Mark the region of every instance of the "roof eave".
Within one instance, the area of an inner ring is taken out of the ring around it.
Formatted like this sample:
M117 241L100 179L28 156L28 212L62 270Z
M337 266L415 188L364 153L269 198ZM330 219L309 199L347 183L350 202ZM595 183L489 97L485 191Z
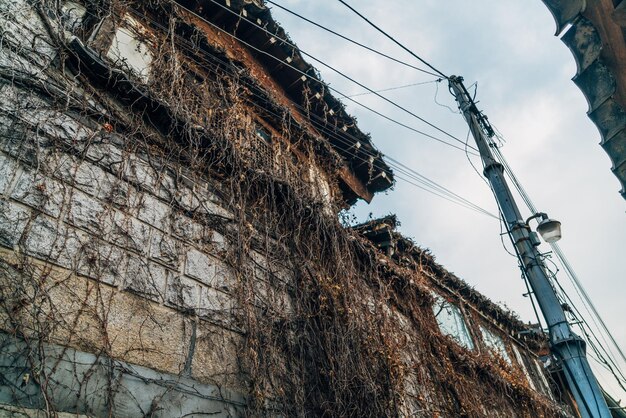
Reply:
M355 185L353 181L345 181L345 176L339 179L347 184L355 195L369 202L374 194L388 189L394 185L394 174L372 142L369 136L358 128L356 120L345 111L345 106L330 93L330 89L320 78L317 70L303 59L302 54L288 37L282 27L274 21L269 10L258 2L235 0L216 0L221 6L216 5L212 0L176 0L182 5L230 32L236 28L237 37L250 45L249 49L261 65L265 67L272 78L282 87L289 98L302 108L306 108L309 114L303 115L310 119L316 130L322 134L334 149L343 159L348 170L352 172L359 185ZM237 12L230 14L225 8ZM260 54L256 49L265 52Z

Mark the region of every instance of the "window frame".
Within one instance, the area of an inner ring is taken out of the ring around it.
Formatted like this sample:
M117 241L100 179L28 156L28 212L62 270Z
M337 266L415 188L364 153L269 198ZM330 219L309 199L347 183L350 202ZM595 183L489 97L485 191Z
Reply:
M434 318L438 326L441 333L451 338L461 346L469 350L474 350L476 345L465 316L459 304L449 300L436 292L432 292L431 296L433 297L434 301L432 308ZM447 312L447 317L452 319L452 323L438 318L444 310Z
M505 341L502 337L498 332L494 332L491 328L483 323L480 323L478 327L482 338L483 345L491 355L496 355L505 360L510 366L514 365L507 349L507 345Z

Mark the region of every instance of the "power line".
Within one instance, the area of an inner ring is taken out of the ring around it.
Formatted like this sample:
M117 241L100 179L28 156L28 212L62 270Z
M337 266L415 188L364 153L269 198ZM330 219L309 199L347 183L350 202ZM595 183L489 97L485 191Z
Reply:
M605 322L603 321L591 299L578 278L569 261L565 256L557 243L550 243L551 247L564 268L567 275L575 285L575 289L580 292L579 296L584 301L586 301L593 314L589 312L590 316L595 316L598 320L602 328L609 338L619 354L622 360L626 363L626 357L620 346L616 342L612 334L608 329Z
M622 360L626 362L624 354L605 324L569 263L557 244L551 243L553 251L564 268L577 294L595 326L600 332L604 346L559 282L555 274L546 268L551 274L550 280L561 290L561 295L557 294L563 302L563 295L568 302L571 308L569 312L576 319L581 331L599 358L613 375L621 387L625 389L626 378L618 365L610 348L604 336L606 334L621 356ZM503 142L503 138L495 128L491 126L491 132L485 132L490 140L489 144L493 149L494 157L502 166L530 211L536 215L537 210L530 197L517 178L502 153L498 144L493 141L493 136ZM602 327L597 326L596 317ZM543 260L549 259L544 255Z
M437 77L441 76L440 75L423 69L410 64L386 54L366 45L354 40L331 29L320 24L297 13L271 0L266 0L266 2L271 4L313 25L334 35L351 43L397 63L424 73Z
M405 165L398 166L389 161L388 163L391 167L405 174L411 179L415 180L424 185L428 190L402 177L398 177L407 182L437 195L445 199L461 205L468 208L495 218L495 216L486 210L422 175L421 174ZM169 30L159 23L135 10L134 12L159 27L165 31ZM175 34L183 43L189 45L188 49L192 52L196 52L195 46L188 40L179 35ZM229 64L212 55L213 59L221 62L231 74L235 75L233 71L229 69ZM368 163L372 163L371 159L365 159L355 154L347 153L358 160ZM349 143L343 138L332 133L331 134L348 146L354 145ZM306 109L296 103L292 103L301 110L306 113ZM255 86L250 85L255 96L260 97L258 94L254 93ZM365 153L372 157L378 156L371 153ZM318 124L322 129L327 130L326 127ZM269 109L262 109L268 113ZM320 118L316 115L312 114L309 116L314 116ZM352 135L348 135L357 141ZM203 51L206 55L208 51ZM385 156L380 154L381 158ZM257 104L253 104L260 108ZM313 123L315 122L309 119Z
M604 331L601 335L606 334L615 348L616 348L622 359L626 364L626 357L614 338L592 301L572 267L557 243L550 243L551 248L564 269L566 274L573 286L591 319L599 330ZM493 147L497 158L502 165L529 209L533 214L537 213L537 209L527 193L513 172L510 166L501 151L499 147Z
M622 377L624 376L613 355L608 343L605 338L605 334L621 356L622 360L626 362L623 352L615 340L580 281L577 277L575 272L565 257L557 243L550 243L551 248L562 266L575 291L593 323L600 333L600 337L604 342L604 346L591 327L561 286L555 274L552 278L568 299L571 306L578 314L579 326L581 330L587 338L587 340L596 352L599 359L607 365L607 369L612 373L620 385L623 387L622 380L615 374L615 368ZM538 212L528 194L515 175L498 147L494 147L496 157L502 165L529 209L533 214ZM603 355L596 346L591 337L595 340L604 353ZM608 361L612 362L613 366L608 365ZM586 327L587 331L583 328Z
M376 90L376 93L386 92L389 91L393 91L410 87L418 86L427 84L436 83L437 83L443 80L439 78L437 78L439 79L422 82L413 83L400 86L394 87L378 90ZM347 96L342 96L346 98L351 98L366 95L373 94L369 92L361 92L363 93L354 94Z
M451 198L461 205L477 211L491 217L498 218L488 211L444 187L429 179L413 169L388 156L386 156L381 153L381 157L386 160L391 167L407 175L411 178L426 185L428 187L434 188ZM349 143L340 135L338 131L329 131L326 126L309 119L310 122L327 135L339 141L348 146L354 145ZM368 162L367 160L352 153L348 153L353 157L364 162ZM292 101L292 104L301 111L307 112L302 106ZM344 131L343 135L347 136L357 141L359 139ZM366 155L372 157L376 157L372 153L365 151ZM320 117L314 114L308 115L320 120ZM398 177L401 179L415 185L415 184L402 177ZM268 111L266 108L262 110Z
M367 18L343 0L337 0L364 20L382 34L411 55L438 74L440 76L448 80L448 76L447 76L430 64L402 44L382 29L372 22Z
M415 170L403 164L396 160L390 159L394 162L387 162L392 167L410 178L398 177L400 179L445 199L465 207L495 218L495 215L455 193L422 175ZM231 75L236 75L234 69L231 69L229 63L192 44L189 40L177 34L173 34L181 40L183 45L187 45L187 49L191 52L195 53L198 49L210 56L214 60L225 66L224 70L230 72ZM135 10L134 13L149 21L158 27L165 31L169 30L159 23ZM334 136L337 140L341 141L346 145L353 146L346 139L336 135L337 131L331 132L329 136ZM371 161L352 153L347 153L354 158L366 163L371 163ZM254 85L250 85L253 96L260 97L254 90L258 88ZM257 103L251 104L266 112L275 113L270 110L265 108L261 108ZM291 103L298 108L305 113L306 109L296 103ZM328 132L326 125L316 124L322 129ZM370 157L375 157L379 156L369 152L364 153ZM205 57L203 60L205 64L212 65ZM412 179L425 186L423 187L410 180ZM356 142L359 140L348 133ZM310 122L315 125L315 121L309 119ZM386 160L388 157L381 155L380 156ZM313 114L309 116L320 117ZM280 115L273 114L279 118ZM203 65L196 61L196 64Z
M590 347L594 350L598 359L596 360L612 374L620 386L625 390L624 383L626 383L626 378L612 356L602 344L594 332L584 318L556 277L556 273L548 269L551 275L551 279L558 288L562 294L561 298L562 302L567 302L570 308L569 313L575 321ZM552 262L556 269L556 263ZM601 351L605 352L603 355Z
M455 111L454 109L447 105L440 103L437 99L438 94L439 90L439 86L437 83L436 87L435 94L433 99L436 104L440 106L448 109L451 113L458 114L461 112L459 111ZM467 144L467 140L466 139L465 144Z
M429 184L447 194L463 201L469 204L473 207L490 216L494 218L499 219L498 217L482 208L482 207L476 205L459 195L433 181L397 160L389 156L385 155L384 158L387 162L387 163L391 165L395 164L394 169L403 169L407 170L411 173L424 181Z
M444 187L439 185L435 182L422 175L416 171L402 164L402 168L390 164L393 168L398 169L401 171L408 169L411 171L404 173L408 175L413 179L419 182L425 182L432 187L434 186L442 193L457 201L462 205L482 213L493 218L498 219L498 217L488 211L464 198L457 194ZM196 16L205 22L226 33L235 39L236 39L252 48L273 58L278 61L278 59L272 55L258 49L247 43L234 35L215 25L210 22L202 17L198 15L194 12L181 6L184 9L188 11ZM321 81L313 78L307 74L301 71L296 68L291 66L291 67L310 78L314 79L313 80L321 83ZM273 35L264 28L260 26L254 22L250 21L250 23L258 27L273 36ZM365 88L369 91L375 94L372 90L361 84L351 79L349 79ZM370 109L384 118L388 118L387 116L383 115L376 111ZM302 110L306 110L299 105L293 102L292 103L296 106ZM225 7L221 5L214 0L210 0L224 9ZM362 106L367 107L352 99L348 98L350 100ZM440 141L439 139L426 134L433 139ZM404 126L412 130L414 129L403 124ZM329 66L320 61L323 64L332 69L333 68ZM343 94L334 89L333 90L339 94ZM452 144L443 142L449 145L456 147ZM345 141L339 136L338 139ZM420 133L424 135L424 132L418 131ZM309 55L312 58L317 60L316 58ZM413 115L415 116L421 119L418 115ZM464 142L454 138L462 143ZM297 46L291 45L295 48ZM354 153L353 155L358 158ZM392 160L397 162L398 164L397 160ZM384 98L388 101L390 100ZM380 97L384 97L379 95ZM434 127L438 129L440 128Z
M619 346L600 315L569 262L561 250L557 243L550 243L551 248L559 261L579 298L593 323L598 330L604 344L604 346L591 327L560 284L555 274L553 274L553 279L568 300L571 306L578 314L577 318L580 322L579 326L581 330L587 338L587 340L596 352L599 359L604 362L619 384L623 387L622 380L624 376L619 367L610 347L606 347L612 344L620 355L622 360L626 365L626 358L620 346ZM530 197L514 173L501 151L499 147L494 145L493 147L496 158L501 164L528 208L534 214L538 212ZM602 354L596 346L591 337L593 337L604 354ZM614 367L622 377L621 380L615 373ZM609 339L611 344L606 341L605 334ZM495 135L502 140L503 140L500 134ZM613 366L608 365L609 360Z
M626 360L624 354L609 331L583 287L576 277L564 256L556 246L555 252L561 263L565 268L577 291L580 291L579 295L584 305L588 304L594 314L593 316L597 317L605 332L609 337L619 352L623 360ZM496 157L502 164L518 192L529 208L533 213L537 212L535 206L517 178L497 146L496 147ZM443 77L447 78L445 75L421 58L407 48L348 4L342 0L338 0L340 2L384 35L413 56ZM338 71L322 62L322 64L337 72ZM350 81L355 81L346 76ZM380 97L385 98L377 94Z
M283 61L269 53L256 47L204 18L193 11L181 5L180 7L202 20L206 23L227 34L248 47L264 55L269 57L290 68L307 78L322 85L332 91L354 103L398 125L443 143L450 144L444 141L424 132L411 127L379 112L363 104L352 99L345 94L332 87L325 85L323 82L292 65ZM363 88L397 108L410 115L447 136L463 145L465 143L458 138L404 107L382 95L330 65L303 50L286 40L282 41L293 48L355 84ZM256 22L241 15L228 7L221 4L215 0L209 0L214 4L263 31L271 36L278 36L260 25ZM475 151L478 151L475 147L468 146Z
M424 176L414 171L410 174L415 180L422 181L426 179L427 183L433 184L446 194L457 199L462 199L461 201L463 205L469 205L469 207L474 208L487 215L498 219L498 217L469 201L463 198L457 194L442 186L440 186ZM305 54L347 78L353 82L391 103L433 127L450 136L448 133L431 124L431 123L425 120L399 105L398 105L381 95L375 92L368 87L351 78L307 53L301 50L299 51ZM270 54L268 54L256 48L234 35L227 32L215 25L213 26L227 33L234 38L243 43L255 49L260 52L264 53L275 59L278 59ZM213 24L190 10L189 11L207 23ZM270 34L267 30L254 22L249 22ZM344 95L349 100L362 106L362 104ZM214 3L223 8L226 8L214 0L210 0ZM298 70L302 74L312 78L312 77ZM387 118L386 116L374 111L381 116ZM312 79L320 83L322 82L313 78ZM336 90L332 89L339 94L343 94ZM452 137L462 143L458 138ZM226 9L233 13L230 9ZM291 46L295 48L295 44ZM405 170L408 166L404 166Z

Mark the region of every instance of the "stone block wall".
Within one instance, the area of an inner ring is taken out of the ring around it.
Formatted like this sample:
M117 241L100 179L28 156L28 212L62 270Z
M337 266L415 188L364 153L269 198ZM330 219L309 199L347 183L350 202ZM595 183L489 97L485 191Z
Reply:
M529 416L515 410L521 403L530 410L557 410L547 397L528 388L521 373L495 367L491 356L467 352L438 331L430 308L424 272L401 269L355 235L341 228L329 206L305 200L299 214L286 213L279 198L259 210L256 219L246 213L259 209L241 204L245 199L224 193L219 179L177 157L185 142L155 143L160 136L144 125L135 131L129 128L128 106L64 67L70 33L61 29L55 41L36 6L23 0L12 0L0 3L0 22L7 28L1 35L0 77L0 410L63 411L95 416L186 416L196 414L235 416L262 411L267 415L333 415L333 411L375 411L420 416L472 407L471 402L489 392L490 398L475 408L495 416ZM276 225L289 215L304 231L286 231ZM273 210L267 217L274 225L251 225ZM316 195L330 201L326 182ZM504 388L519 397L514 398L489 388ZM486 387L467 384L481 378ZM311 164L310 177L321 176ZM453 367L462 365L458 378ZM282 404L275 411L273 399ZM313 237L317 242L299 242Z
M227 270L218 253L225 251L225 239L218 231L184 214L190 212L208 219L213 216L232 221L232 215L216 203L218 199L208 191L199 187L192 188L180 182L177 191L182 197L165 196L173 191L158 193L176 182L171 174L159 173L145 161L133 155L125 155L119 145L113 143L117 138L103 135L99 144L86 144L81 149L84 157L58 151L43 141L34 142L29 131L15 131L14 121L3 119L0 161L2 165L2 204L1 243L8 248L22 247L25 254L73 271L98 281L144 295L156 302L178 306L185 310L195 311L200 309L200 293L213 298L215 307L223 306L227 298L228 279ZM20 151L36 147L35 161L27 161L10 147L16 146L16 137L20 137ZM6 91L15 87L4 85L0 93L6 101ZM68 143L75 139L67 136Z
M223 223L233 219L231 213L219 205L219 199L209 191L188 179L183 182L175 178L175 168L157 170L137 155L125 153L123 138L91 131L70 118L50 111L45 122L36 119L27 127L8 114L10 107L19 108L24 102L11 102L10 96L23 97L27 93L5 83L0 89L4 110L0 124L0 244L3 248L3 259L18 270L31 269L47 278L30 277L33 283L22 283L24 289L16 288L13 275L4 270L3 283L5 291L20 292L40 281L53 292L56 285L49 284L58 277L62 288L74 290L78 299L85 298L81 303L91 304L96 292L100 299L109 301L107 314L108 326L120 326L118 333L134 338L138 335L156 336L155 330L133 329L134 321L139 328L149 316L155 325L163 322L154 318L162 315L167 328L159 333L173 341L156 339L146 346L182 350L174 355L177 361L163 357L155 361L139 361L139 364L162 365L164 371L180 373L186 355L185 348L189 343L190 317L207 318L220 329L236 328L229 317L234 303L230 291L234 279L223 259L227 246L224 236L208 224L210 219L219 218ZM46 124L53 119L59 121L59 129L73 127L86 133L82 140L69 134L51 138L34 133L37 123ZM111 351L121 344L121 350L131 353L137 349L131 340L120 344L120 337L111 336ZM60 291L50 302L51 306L69 305L77 301L69 301ZM130 307L138 304L149 308L150 314L139 315ZM201 222L186 214L191 213L205 220ZM64 151L58 144L68 144Z
M56 344L169 374L193 379L198 383L245 393L245 382L241 380L238 364L243 332L237 322L236 278L226 259L233 250L228 235L237 234L235 217L200 174L186 172L185 167L144 155L131 140L57 111L31 91L9 83L0 84L0 277L0 329L6 333L1 355L10 356L11 349L29 340ZM254 251L245 257L249 274L255 277L254 303L267 309L289 311L284 271L278 262L269 263L265 255ZM2 390L5 401L35 408L42 405L20 395L23 375ZM36 102L37 114L28 114L27 106ZM56 398L48 401L65 405L67 400ZM24 364L26 371L35 368L36 364ZM280 281L281 291L269 281ZM46 126L46 132L37 131L39 126Z

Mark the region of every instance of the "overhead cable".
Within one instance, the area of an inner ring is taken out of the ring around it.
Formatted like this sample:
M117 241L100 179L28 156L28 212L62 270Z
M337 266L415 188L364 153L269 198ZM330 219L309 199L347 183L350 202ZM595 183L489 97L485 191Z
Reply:
M440 77L440 75L423 69L410 64L379 51L352 39L320 24L297 13L271 0L267 0L265 1L311 24L336 36L358 46L397 63L416 70L436 77Z
M435 184L439 191L451 198L458 201L462 205L482 213L493 218L498 219L498 217L481 207L473 203L444 187L438 185L416 171L413 170L412 172L406 173L414 180L422 182L426 180L426 183ZM228 34L239 41L260 52L266 53L265 52L257 49L247 43L234 35L227 32L198 15L191 11L185 8L187 10L192 13L207 23L212 25L218 29ZM385 118L400 124L406 128L410 129L415 131L415 129L411 127L395 121L380 113L363 105L355 100L348 98L350 100L368 109ZM431 136L420 131L417 132L427 136L438 141L442 141L440 139ZM360 85L370 91L374 92L366 86L365 86L355 81L354 82ZM249 22L261 29L266 30L255 23L257 22ZM291 102L296 106L300 108L301 110L305 110L298 104ZM311 77L294 67L292 67L304 75ZM398 171L406 170L408 166L405 166ZM394 168L398 170L398 167L393 167L395 164L389 164ZM343 94L337 90L332 89L339 94ZM267 53L266 54L275 59L278 59ZM443 142L454 147L459 148L451 144ZM313 78L314 81L321 82L318 80ZM415 115L414 116L419 118L419 116ZM316 116L315 114L310 116ZM463 141L459 141L464 144ZM327 65L330 69L331 67ZM214 2L216 1L210 0ZM314 59L316 58L310 57ZM440 128L434 127L438 129Z
M426 81L408 84L400 86L392 87L384 89L378 90L376 90L376 93L386 92L389 91L393 91L410 87L418 86L427 84L436 83L440 82L443 79L439 78L435 80ZM367 95L372 94L373 93L367 92L361 92L363 93L352 94L348 96L344 96L342 97L350 98Z
M562 299L562 303L566 303L569 307L567 311L574 320L574 325L577 325L585 338L587 343L597 355L596 361L611 373L621 387L626 391L626 377L611 355L602 344L582 315L570 297L557 279L555 273L548 268L547 270L550 272L553 285L556 285L555 290L560 291L556 294ZM556 263L550 262L556 267Z
M581 299L584 299L587 303L592 311L594 316L598 319L602 328L609 338L617 350L622 360L626 363L626 357L620 346L617 343L605 323L602 319L591 299L579 279L568 260L565 256L557 243L551 243L550 246L563 266L567 275L571 278L576 287L581 293Z
M254 46L242 39L204 18L193 11L182 6L180 7L191 13L206 23L227 34L248 47L296 71L305 77L317 83L321 84L325 87L352 102L394 123L423 135L441 142L441 140L429 134L411 127L403 123L397 121L351 98L334 88L326 85L321 81L291 64L283 61L271 54ZM461 144L465 143L455 136L418 115L375 91L367 86L328 64L294 45L286 40L282 41L297 50L302 54L312 59L346 79L359 86L390 104ZM215 0L209 0L213 3L241 19L258 28L271 36L278 36L254 21L221 4ZM475 151L479 151L474 147L468 146Z
M557 243L550 243L551 248L564 269L566 275L572 284L591 319L599 330L603 331L601 335L605 334L610 339L611 343L616 349L625 365L626 363L626 357L620 346L616 342L612 334L609 330L605 322L600 315L574 270ZM526 204L531 213L538 213L537 209L527 193L515 175L501 151L499 147L493 147L495 156L502 165L520 195Z
M382 34L404 50L417 59L436 73L443 78L448 79L448 76L447 76L430 64L423 59L398 41L359 12L343 0L337 0L357 15Z
M595 345L591 338L595 339L597 344L604 353L604 355L600 352L598 348L594 347L597 355L608 367L622 386L622 381L615 373L615 368L621 376L624 376L614 357L613 351L609 346L613 346L619 354L623 363L626 364L626 356L603 320L581 282L578 278L574 270L557 243L550 243L553 252L564 270L566 275L579 298L590 319L600 333L600 337L604 343L602 343L585 318L576 307L565 291L561 286L555 274L553 276L554 281L562 291L568 299L571 306L578 314L579 326L587 338L588 342ZM534 214L538 212L536 207L528 194L514 173L501 151L499 146L493 146L494 154L496 158L502 165L506 173L531 213ZM500 134L496 134L500 139L503 140ZM605 335L610 340L610 344L605 338ZM608 364L609 360L612 364L612 366ZM587 331L582 328L586 326Z
M604 336L608 336L612 344L617 350L622 360L626 365L626 359L623 352L619 346L595 307L559 246L555 243L550 243L554 253L565 270L567 276L594 325L600 332L604 346L584 317L577 308L558 280L554 272L550 278L554 285L560 289L562 295L571 307L570 314L575 317L582 332L600 360L606 365L622 388L624 388L624 374L618 364L611 349ZM493 141L494 137L504 143L504 140L495 127L491 126L491 132L485 132L491 141L489 144L493 150L494 157L500 163L524 202L533 215L538 213L534 204L509 165L500 149L501 145Z
M422 175L418 172L403 164L401 166L394 163L395 159L387 163L393 168L399 171L408 177L408 179L401 176L397 178L422 189L427 188L427 191L452 202L483 214L498 219L495 215L455 193ZM187 39L175 34L190 52L194 52L201 48L193 44ZM334 138L341 141L346 145L354 145L347 142L341 135L346 135L356 140L359 140L343 131L340 135L335 127ZM211 58L225 66L224 70L229 71L232 75L236 75L233 69L229 68L228 63L211 54ZM148 20L165 31L169 30L159 23L135 10L135 13L143 18ZM354 158L365 163L369 163L368 160L355 154L350 154ZM293 105L297 107L306 114L306 109L296 103L292 102ZM327 131L327 126L317 123L318 127ZM269 109L261 108L257 105L262 111L273 113ZM371 153L365 153L371 157L376 157L377 155ZM253 94L258 96L254 91L254 86L250 86L252 89ZM382 154L380 156L387 161L387 157ZM312 124L316 124L313 120L309 119ZM415 182L421 183L423 186L417 185ZM206 54L210 54L208 51L202 51ZM310 116L314 116L319 118L319 116L311 114ZM206 65L211 63L205 61Z

